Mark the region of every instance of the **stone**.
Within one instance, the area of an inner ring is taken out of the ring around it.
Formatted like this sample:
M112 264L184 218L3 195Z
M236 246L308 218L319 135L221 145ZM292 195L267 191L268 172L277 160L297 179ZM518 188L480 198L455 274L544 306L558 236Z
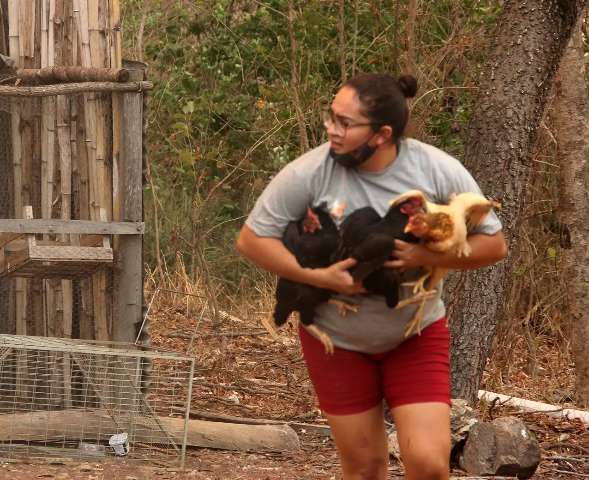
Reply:
M466 401L462 399L452 399L451 414L451 442L452 450L458 444L465 441L472 426L478 422L476 411L470 407ZM393 456L399 461L401 461L399 443L394 425L388 430L388 443L389 455Z
M451 414L451 446L453 450L457 444L465 441L472 426L478 423L477 412L472 408L468 404L464 399L452 399Z
M481 475L493 475L514 476L520 479L526 479L532 476L540 462L540 446L535 436L519 418L513 417L500 417L491 422L480 422L472 426L462 452L459 458L460 466L470 474Z

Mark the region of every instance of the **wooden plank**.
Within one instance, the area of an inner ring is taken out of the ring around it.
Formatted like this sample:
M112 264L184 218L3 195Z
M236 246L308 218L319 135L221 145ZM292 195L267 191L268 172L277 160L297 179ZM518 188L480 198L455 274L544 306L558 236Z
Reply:
M142 235L145 230L145 226L143 222L104 222L84 220L42 219L34 219L30 220L22 219L0 219L0 233L11 233L26 234L31 233L46 234L87 234L110 235Z
M142 184L143 152L143 99L141 93L129 93L123 95L122 129L121 138L125 139L121 147L121 186L123 194L122 203L122 218L127 221L141 221L143 213ZM143 279L142 238L138 236L126 236L119 239L119 248L116 254L116 262L119 267L118 288L118 297L115 301L116 309L116 315L113 324L113 340L131 342L135 341L137 325L141 323L143 298ZM138 71L139 74L143 75L143 71Z
M9 232L11 233L0 233L0 250L6 245L11 242L22 237L24 235L20 233L15 233Z
M100 271L94 275L93 282L94 306L94 314L95 340L110 340L106 300L106 275L104 271ZM103 208L100 211L100 219L106 222L107 219L106 212ZM112 255L112 249L99 248L98 250L104 250L109 251Z
M19 56L21 60L21 64L24 65L24 58L35 58L35 24L36 20L35 16L36 10L34 1L19 1L20 5L18 20L19 18L20 44L20 49Z

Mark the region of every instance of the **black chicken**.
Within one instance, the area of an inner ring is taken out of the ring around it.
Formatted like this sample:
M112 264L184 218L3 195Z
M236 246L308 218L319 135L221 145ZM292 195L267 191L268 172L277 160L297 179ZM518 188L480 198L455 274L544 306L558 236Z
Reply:
M319 207L308 208L306 216L301 220L289 223L283 236L283 242L287 249L292 252L301 266L307 268L325 268L332 264L339 242L339 232L334 221L326 210L326 204L322 203ZM287 320L290 314L295 311L299 312L301 322L316 334L328 353L333 353L333 344L329 336L313 324L316 306L329 300L332 292L327 290L279 277L276 289L276 304L274 312L274 321L277 326L283 325Z
M350 271L355 281L361 282L368 292L384 296L388 307L393 308L399 303L399 287L401 283L401 273L398 269L382 268L383 263L390 259L395 239L411 242L416 242L417 238L412 235L404 232L410 215L414 215L421 206L411 199L402 204L391 206L383 218L371 207L364 207L351 213L341 225L341 241L337 256L341 259L351 257L356 259L357 263Z

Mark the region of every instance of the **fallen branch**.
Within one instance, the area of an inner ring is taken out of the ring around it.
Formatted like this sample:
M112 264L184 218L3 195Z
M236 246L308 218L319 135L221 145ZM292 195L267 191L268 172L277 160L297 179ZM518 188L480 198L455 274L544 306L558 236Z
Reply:
M491 402L501 401L501 404L520 408L525 411L538 412L542 412L550 416L558 418L564 418L570 420L577 419L585 424L589 425L589 411L563 408L553 405L501 394L482 390L479 390L478 395L479 399Z
M247 418L223 414L215 414L200 410L190 409L190 416L216 422L226 422L250 425L288 425L298 431L303 430L307 432L311 432L325 436L330 436L331 432L330 427L326 425L310 424L301 422L293 421L270 419ZM173 410L183 414L184 411L184 407L172 406Z
M98 438L108 440L109 436L120 432L120 426L127 423L123 417L118 418L116 424L110 416L98 411L88 411L64 410L21 413L0 416L0 442L9 442L22 441L26 442L79 441L83 440L94 441ZM300 448L299 438L294 430L287 425L254 425L188 420L187 446L242 451L294 451ZM135 443L168 444L168 434L177 445L182 443L184 420L180 418L158 417L159 421L167 431L167 435L163 432L153 428L153 421L148 418L133 417L134 427L134 439Z
M266 335L268 332L265 330L252 330L248 331L222 332L211 333L209 334L189 334L181 332L168 332L161 335L170 338L175 338L186 339L190 340L198 338L223 337L234 337L251 336L255 336Z

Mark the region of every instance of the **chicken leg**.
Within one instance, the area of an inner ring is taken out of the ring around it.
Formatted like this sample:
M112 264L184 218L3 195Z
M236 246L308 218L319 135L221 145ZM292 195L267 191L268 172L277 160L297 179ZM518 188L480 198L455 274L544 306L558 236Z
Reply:
M332 298L328 300L328 303L334 305L337 309L339 314L343 317L345 317L349 311L358 312L358 305L352 304L339 300Z
M334 345L329 335L324 332L315 325L311 324L311 325L306 326L307 329L314 334L314 335L324 346L326 354L330 354L330 355L334 353Z
M398 309L411 304L418 303L419 304L412 318L407 325L404 333L406 338L414 332L419 335L421 332L421 322L423 318L424 307L427 299L433 296L438 292L434 289L426 289L425 282L429 279L431 285L432 275L433 271L429 270L414 282L403 283L404 286L413 286L413 292L414 296L408 299L401 301L397 306Z

